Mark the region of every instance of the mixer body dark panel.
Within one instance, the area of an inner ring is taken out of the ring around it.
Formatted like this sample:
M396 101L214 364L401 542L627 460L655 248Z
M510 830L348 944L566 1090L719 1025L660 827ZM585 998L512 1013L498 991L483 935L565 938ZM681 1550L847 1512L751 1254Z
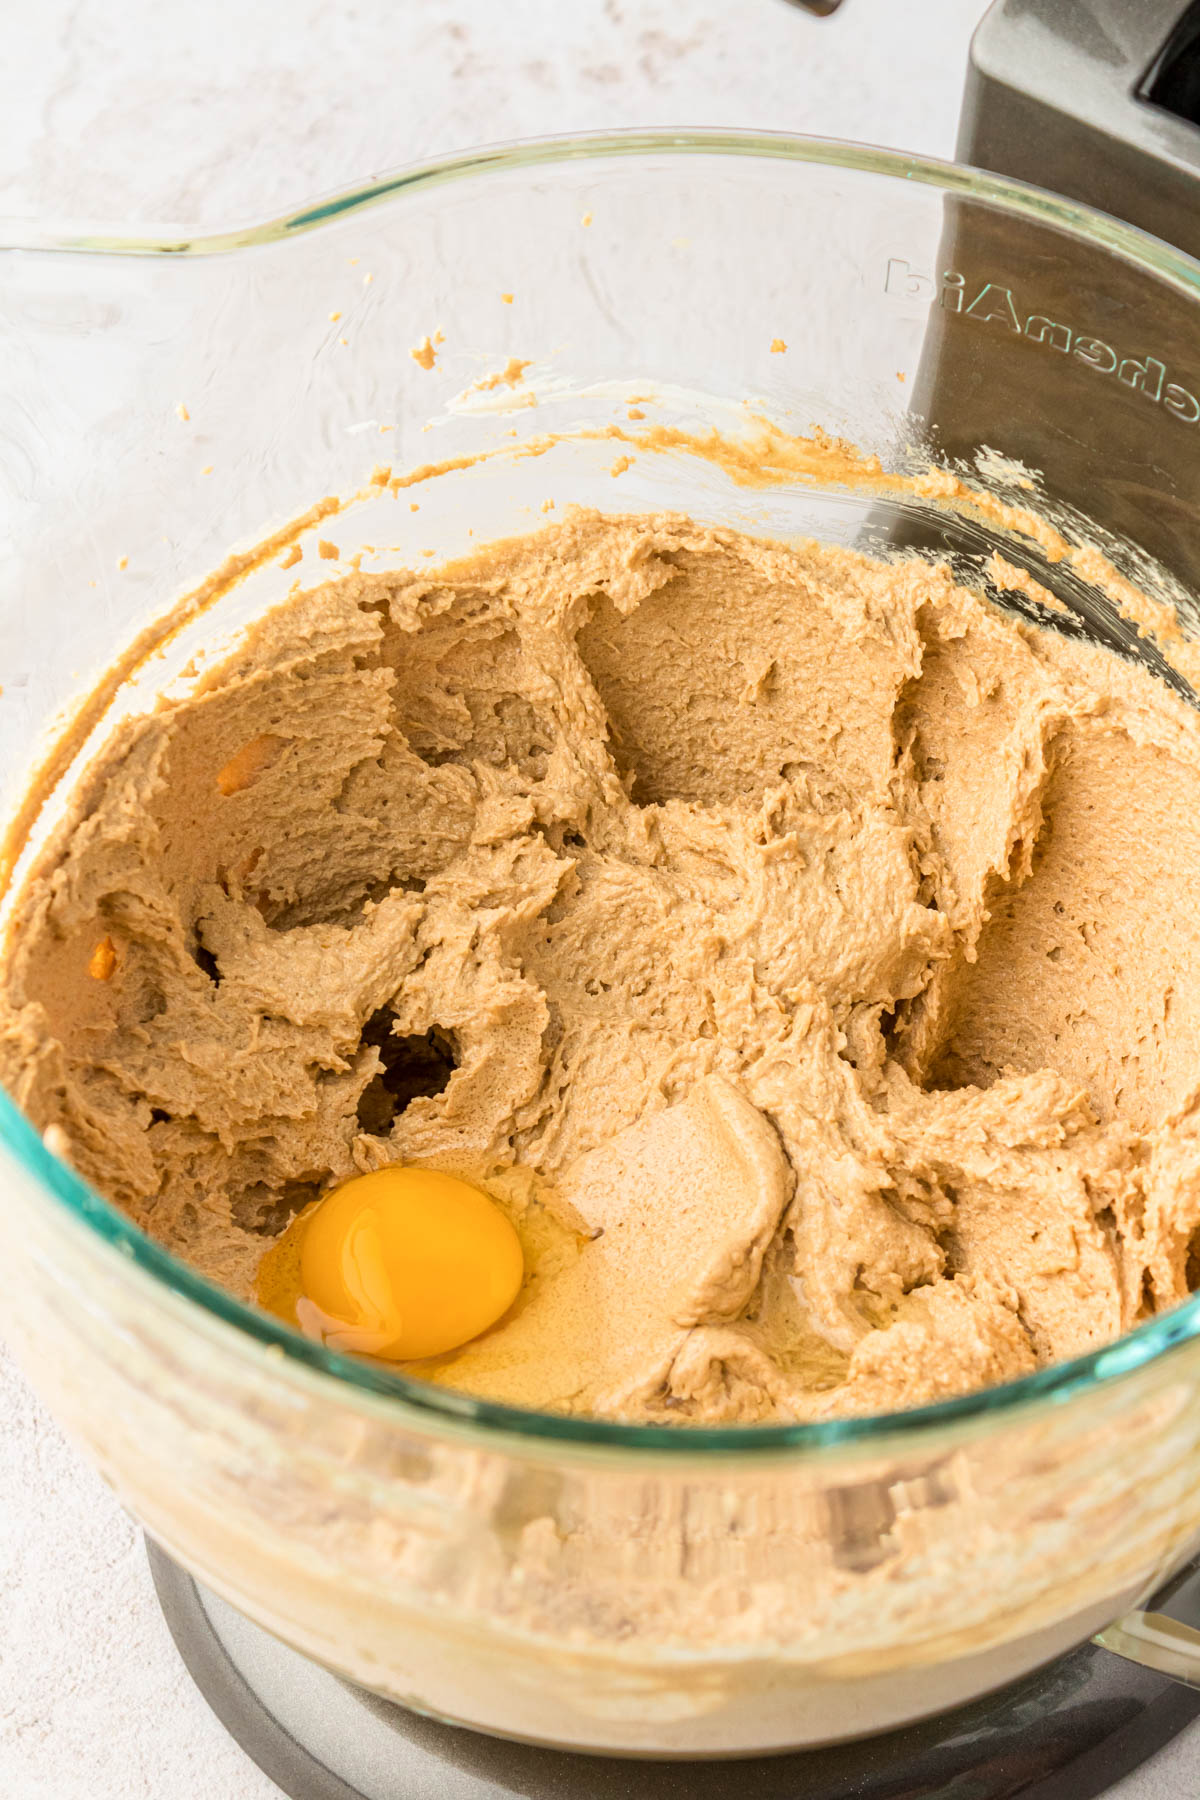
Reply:
M1127 537L1195 589L1200 589L1200 342L1191 301L1165 278L1152 310L1147 308L1144 278L1127 280L1101 241L1092 253L1061 238L1051 218L1014 231L1010 220L950 205L937 268L896 269L890 278L925 285L931 310L913 406L929 421L939 451L970 460L980 448L979 420L988 420L988 446L1045 474L1047 493L1086 514L1101 513L1109 530ZM1200 91L1200 8L1162 0L999 0L976 33L959 139L960 159L1102 208L1200 257L1200 126L1165 109ZM1102 482L1104 505L1093 504Z

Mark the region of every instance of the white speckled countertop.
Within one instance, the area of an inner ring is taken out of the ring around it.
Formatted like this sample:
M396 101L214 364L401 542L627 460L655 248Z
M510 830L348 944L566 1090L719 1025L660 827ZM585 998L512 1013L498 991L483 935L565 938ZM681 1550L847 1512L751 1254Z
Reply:
M969 38L986 0L847 0L840 16L820 21L777 0L370 0L208 0L196 7L173 0L45 0L9 11L0 77L0 216L205 224L249 221L408 162L482 142L568 130L685 125L780 129L863 139L951 156ZM229 1740L189 1682L158 1613L138 1532L97 1478L64 1441L20 1373L0 1350L0 1795L5 1800L279 1800L277 1790ZM1120 1800L1190 1800L1200 1787L1200 1741L1193 1735L1113 1793Z

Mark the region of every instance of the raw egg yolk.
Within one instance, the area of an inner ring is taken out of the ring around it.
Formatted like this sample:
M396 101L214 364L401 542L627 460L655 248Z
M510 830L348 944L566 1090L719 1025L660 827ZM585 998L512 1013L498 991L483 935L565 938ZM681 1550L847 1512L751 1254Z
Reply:
M428 1168L388 1167L351 1180L322 1199L305 1221L300 1251L298 1323L332 1347L391 1360L422 1359L454 1350L492 1326L510 1308L523 1282L523 1250L512 1224L490 1197L467 1181Z

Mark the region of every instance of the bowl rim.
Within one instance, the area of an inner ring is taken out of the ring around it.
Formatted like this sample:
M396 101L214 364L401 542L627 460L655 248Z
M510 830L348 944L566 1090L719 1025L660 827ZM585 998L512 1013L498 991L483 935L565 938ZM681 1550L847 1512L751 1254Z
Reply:
M115 1252L129 1274L181 1299L193 1323L223 1329L269 1353L275 1370L307 1385L334 1382L341 1401L372 1399L395 1424L429 1433L440 1428L515 1449L522 1443L705 1457L787 1452L795 1456L916 1439L949 1427L993 1423L1044 1402L1063 1402L1131 1374L1200 1336L1200 1294L1102 1347L1003 1384L900 1412L783 1425L661 1426L541 1412L484 1400L332 1351L216 1286L158 1244L54 1154L7 1094L0 1088L0 1146L66 1213ZM623 131L523 139L419 163L313 200L299 209L249 225L199 233L180 227L146 225L125 231L77 224L0 220L0 251L187 258L235 254L318 229L377 205L451 182L554 165L621 158L703 155L813 164L923 184L1091 242L1199 299L1200 262L1116 218L1024 183L951 162L843 140L774 133L711 130Z
M828 166L901 179L988 203L1092 241L1194 294L1200 293L1200 262L1160 239L1109 214L1028 183L957 162L845 139L778 132L683 127L677 130L622 129L603 132L538 136L484 145L442 157L408 164L359 184L318 195L293 210L247 223L202 230L170 223L147 222L122 228L63 219L42 221L0 217L0 253L11 250L99 255L185 258L219 256L273 244L322 227L399 196L480 175L533 169L542 165L646 155L720 155Z

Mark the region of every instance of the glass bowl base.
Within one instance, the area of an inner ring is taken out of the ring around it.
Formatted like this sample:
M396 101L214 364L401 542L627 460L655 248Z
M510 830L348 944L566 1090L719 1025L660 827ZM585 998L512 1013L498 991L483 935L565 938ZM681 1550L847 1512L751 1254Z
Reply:
M991 1695L931 1720L875 1737L815 1750L725 1761L656 1761L571 1753L484 1734L410 1711L354 1686L283 1644L198 1584L150 1539L146 1547L160 1604L182 1660L214 1712L237 1742L291 1800L497 1800L517 1794L529 1800L736 1800L751 1792L760 1800L925 1800L954 1793L989 1800L1100 1800L1200 1716L1200 1694L1089 1643ZM1148 1603L1156 1609L1200 1628L1200 1559Z

